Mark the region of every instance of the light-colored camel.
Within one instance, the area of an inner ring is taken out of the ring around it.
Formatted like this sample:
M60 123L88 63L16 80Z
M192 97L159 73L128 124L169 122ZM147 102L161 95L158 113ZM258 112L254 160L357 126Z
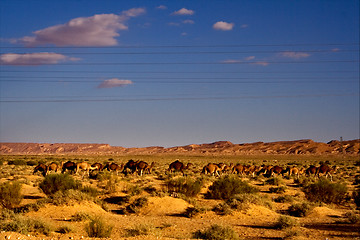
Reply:
M81 162L76 164L76 174L80 172L81 169L84 172L83 175L84 176L86 172L88 176L90 175L89 172L90 170L94 170L98 168L97 167L93 167L87 162Z
M55 172L57 172L59 169L59 167L57 163L53 162L51 163L47 166L48 170L47 174L48 173L52 171Z

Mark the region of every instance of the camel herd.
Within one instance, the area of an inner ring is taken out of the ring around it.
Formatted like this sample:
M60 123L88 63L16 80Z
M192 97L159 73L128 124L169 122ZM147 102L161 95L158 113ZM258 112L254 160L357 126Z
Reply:
M336 166L331 167L326 164L322 164L318 167L312 165L307 168L300 168L293 166L289 166L285 168L280 166L264 165L260 166L252 165L235 164L215 163L209 163L203 167L201 173L210 175L219 176L226 174L248 175L254 177L260 175L267 177L270 177L280 175L285 176L285 175L298 177L302 175L319 177L322 176L329 177L332 182L332 174L336 172ZM76 163L71 161L63 162L59 165L57 163L53 162L47 165L42 163L36 166L33 173L40 172L44 176L51 172L56 172L61 170L61 173L69 172L70 173L80 174L81 171L84 178L84 174L90 175L90 171L101 171L106 170L110 172L115 172L117 176L118 173L131 174L137 174L141 176L144 174L150 174L155 164L153 161L150 165L146 161L136 160L138 161L130 160L124 164L118 164L113 162L105 164L99 163L91 164L87 162L82 162ZM185 170L189 170L193 167L193 163L187 163L186 165L177 159L177 160L171 163L165 173L172 173L179 172L185 175Z

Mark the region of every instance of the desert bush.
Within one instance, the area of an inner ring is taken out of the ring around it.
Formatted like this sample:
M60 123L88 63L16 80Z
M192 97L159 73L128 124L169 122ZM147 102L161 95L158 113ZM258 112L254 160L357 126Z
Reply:
M19 205L23 198L21 194L21 185L18 181L12 182L7 181L9 182L2 183L0 186L0 205L4 207L5 208L11 209Z
M30 160L26 162L26 165L30 166L34 166L38 165L38 162L33 160Z
M26 234L30 232L35 232L40 233L45 235L49 235L50 232L52 232L52 228L49 224L44 221L38 219L34 219L20 215L21 214L15 214L10 217L12 218L0 222L0 230L2 231L6 231L17 232L22 234Z
M232 198L234 195L244 193L254 193L259 191L255 188L250 185L246 182L243 181L236 176L224 176L226 177L222 177L214 182L209 188L209 190L206 195L207 198L218 199L222 199L226 200Z
M270 200L267 198L254 193L251 193L247 194L239 194L226 201L226 202L232 209L241 210L248 210L251 204L257 205L264 206L270 209L272 209L272 205Z
M275 223L274 226L274 228L279 229L284 229L291 228L297 226L298 226L298 224L297 220L291 217L287 216L285 216L281 215Z
M99 195L99 191L95 188L90 186L85 186L81 188L81 192L85 193L93 197L95 197Z
M58 191L53 194L50 198L50 202L55 205L62 205L69 204L77 202L86 201L90 201L94 198L89 195L80 191L81 190L67 189L69 190L62 191Z
M57 231L58 232L62 234L66 234L74 231L72 226L70 225L62 225L64 226L60 226Z
M91 215L85 212L78 212L76 213L71 217L70 221L77 222L85 221L86 220L90 220L92 218Z
M139 225L135 225L134 228L129 229L125 230L127 231L127 237L132 237L144 235L158 235L158 229L156 229L153 225L149 224L137 224Z
M220 203L213 208L212 210L219 215L228 215L232 213L232 211L231 206L230 206L225 202L221 203Z
M274 199L274 202L283 203L292 203L293 201L293 197L289 195L283 195L281 196L280 196Z
M139 195L143 192L144 189L138 185L130 185L132 186L128 187L126 193L130 195L130 196L134 196Z
M306 202L302 202L304 203L300 203L292 204L288 209L288 211L289 215L297 217L305 217L309 212L312 208L312 206L308 203Z
M85 227L85 231L86 231L89 237L103 238L107 238L111 236L111 234L113 227L112 225L108 225L101 217L97 216L90 220L90 221Z
M240 239L238 235L231 227L227 226L225 226L215 225L217 224L213 225L209 228L203 231L199 230L195 232L193 237L199 239L219 240L236 240Z
M331 203L340 204L345 201L348 197L348 195L347 188L345 184L337 183L332 183L328 180L324 178L323 178L318 181L314 183L304 187L303 186L303 190L305 194L306 199L313 202L318 202Z
M359 222L360 222L360 215L355 213L353 210L352 212L348 212L344 214L344 217L347 218L348 222L351 224L355 224Z
M187 207L185 211L182 215L186 217L191 218L202 213L206 212L207 210L206 208L198 206L199 205L195 205L192 207Z
M167 180L165 183L168 192L170 193L174 192L183 194L187 197L194 197L200 192L202 187L203 187L203 181L200 179L196 179L189 177L177 177Z
M76 181L75 181L73 177L67 174L50 174L46 176L45 176L44 180L40 183L39 187L42 189L44 193L48 195L52 195L59 191L64 191L70 189L80 189L82 184L80 182Z
M17 160L12 160L8 161L8 165L14 165L18 166L23 165L27 165L27 162L23 159L15 159Z
M270 187L269 190L270 193L279 193L277 194L285 193L286 189L286 186L280 186L278 187Z
M122 214L131 213L137 213L141 210L140 209L148 205L148 198L146 197L138 197L140 198L136 198L132 203L127 206L122 210Z
M265 181L265 184L271 185L275 185L278 186L284 183L283 179L280 177L272 177L268 179Z

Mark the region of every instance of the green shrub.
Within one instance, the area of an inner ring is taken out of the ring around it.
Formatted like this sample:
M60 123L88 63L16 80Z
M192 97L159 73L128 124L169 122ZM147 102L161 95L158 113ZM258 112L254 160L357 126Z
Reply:
M215 181L209 188L209 190L206 195L207 198L218 199L222 199L226 200L232 198L234 195L244 193L253 193L258 192L258 189L249 185L248 183L243 181L236 176L225 176Z
M123 210L122 214L131 213L138 213L140 210L142 208L146 206L147 206L148 202L148 198L146 197L140 197L138 198L137 198L130 204L124 209Z
M282 195L274 199L274 202L281 203L292 203L294 200L292 196L288 195Z
M12 160L8 161L8 165L16 165L18 166L23 165L27 165L27 162L25 160L21 159L15 159L17 160Z
M75 213L72 217L70 221L78 222L82 221L89 220L91 219L91 215L85 212L79 212Z
M277 194L285 193L286 189L286 186L280 186L278 187L270 187L269 190L270 193L279 193Z
M324 178L323 178L318 181L314 183L304 187L303 190L305 194L306 199L313 202L318 202L331 203L340 204L345 201L348 197L348 195L347 188L345 184L337 183L332 183L328 180Z
M48 195L52 195L59 191L64 191L70 189L80 189L82 184L80 182L76 181L75 181L73 177L67 174L50 174L46 176L45 176L44 180L40 183L39 187L42 189L44 193Z
M26 165L30 166L34 166L38 165L38 162L33 160L29 160L31 161L28 161L27 160Z
M224 203L221 203L215 206L212 210L219 215L228 215L232 213L231 205L230 207L226 202L222 202Z
M298 224L297 220L291 217L287 216L285 216L281 215L278 219L276 223L274 224L274 228L279 229L284 229L291 228L297 226L298 226Z
M81 190L67 189L69 190L62 191L58 191L51 195L51 203L53 203L55 205L61 205L70 204L76 202L88 201L95 200L91 196L87 194L80 191Z
M93 218L85 227L85 231L86 231L89 237L103 238L107 238L111 236L111 231L112 233L113 226L106 224L102 217L96 216L98 217Z
M264 206L270 209L272 209L272 205L270 200L268 198L261 196L257 194L253 194L249 193L251 194L239 194L226 201L226 202L232 209L241 210L248 210L251 204L257 205Z
M193 207L187 207L185 211L182 215L186 217L191 218L199 214L203 213L207 211L208 210L204 208L196 205Z
M265 181L265 184L271 185L275 185L278 186L284 183L283 179L279 177L272 177L268 179Z
M194 179L190 177L178 177L167 180L165 183L168 191L170 193L174 192L183 194L188 197L194 197L198 194L199 194L203 186L203 181L200 179Z
M84 186L83 188L82 186L81 192L85 193L93 197L95 197L99 195L99 191L97 189L90 186Z
M309 204L305 202L301 203L292 204L289 208L288 211L289 215L297 217L305 217L309 212L312 208L313 207Z
M346 218L347 218L349 223L351 224L355 224L359 222L360 222L360 215L355 213L356 212L348 212L343 216Z
M2 231L6 231L17 232L22 234L26 234L30 232L35 232L40 233L45 235L49 235L50 232L52 232L52 228L49 224L44 221L38 219L34 219L20 215L21 214L16 214L11 216L11 218L0 222L0 230Z
M200 231L200 230L194 233L194 238L200 239L219 240L238 240L239 238L238 234L230 227L226 226L222 226L218 225L214 224L216 225L213 225L209 228L203 231Z
M7 181L9 182L2 183L0 186L0 205L4 207L5 208L11 209L19 205L24 197L21 194L21 189L22 185L18 181L12 182Z
M358 209L359 207L360 209L360 188L357 188L353 193L353 198L355 203Z
M149 224L137 224L139 225L135 225L134 228L130 229L127 229L127 237L132 237L144 235L157 235L158 233L158 231L153 225Z

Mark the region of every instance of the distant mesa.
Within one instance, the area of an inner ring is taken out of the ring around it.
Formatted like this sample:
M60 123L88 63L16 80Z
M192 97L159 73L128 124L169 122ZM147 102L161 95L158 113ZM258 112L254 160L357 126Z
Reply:
M244 155L267 154L306 154L310 155L335 154L360 155L360 139L345 141L332 140L327 143L319 142L315 142L309 138L304 140L269 142L260 142L236 144L229 141L219 141L211 143L197 144L192 144L184 146L178 146L167 148L156 146L141 148L126 148L119 146L112 146L108 144L71 143L8 143L6 142L0 143L0 154L25 155L52 154L58 154L62 155L77 154L101 155L110 154L116 155L159 154L184 154L193 155L197 154L208 155Z

